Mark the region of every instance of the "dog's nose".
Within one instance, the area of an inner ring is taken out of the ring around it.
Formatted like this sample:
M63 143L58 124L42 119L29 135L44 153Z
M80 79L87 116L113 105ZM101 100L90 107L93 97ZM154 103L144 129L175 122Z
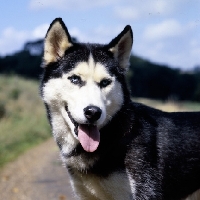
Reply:
M88 107L84 108L84 113L85 117L89 120L87 121L94 122L96 121L100 118L102 111L99 107L95 106L86 106Z

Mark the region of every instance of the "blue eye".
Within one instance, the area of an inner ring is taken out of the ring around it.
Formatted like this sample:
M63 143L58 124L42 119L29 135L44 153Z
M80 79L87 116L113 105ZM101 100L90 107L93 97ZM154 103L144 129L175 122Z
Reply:
M80 85L84 82L81 80L81 77L76 75L73 75L67 78L72 82L70 83L72 83L76 85Z
M100 88L104 88L111 84L112 81L109 79L105 79L101 80L101 82L99 84Z

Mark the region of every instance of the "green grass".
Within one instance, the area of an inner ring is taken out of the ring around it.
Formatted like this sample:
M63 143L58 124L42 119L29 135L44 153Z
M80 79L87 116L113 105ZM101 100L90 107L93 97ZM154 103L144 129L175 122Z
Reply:
M37 81L27 80L17 76L12 76L0 75L0 168L8 162L14 159L19 155L28 149L40 143L50 137L51 133L49 125L47 121L45 110L42 102L39 95L39 85Z
M163 101L141 98L133 98L132 100L136 102L139 102L152 107L165 111L170 112L175 112L192 111L200 111L200 103L198 102L183 101L179 101L171 100Z

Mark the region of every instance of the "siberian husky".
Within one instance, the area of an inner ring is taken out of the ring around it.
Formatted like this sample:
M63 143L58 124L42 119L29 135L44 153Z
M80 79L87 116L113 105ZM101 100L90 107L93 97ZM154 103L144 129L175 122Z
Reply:
M138 103L131 102L129 91L126 85L125 74L128 68L133 39L132 29L127 25L119 35L106 45L77 43L74 42L61 18L56 18L51 24L45 37L43 62L44 72L41 84L41 95L45 104L54 137L60 149L63 162L70 173L72 186L78 199L85 200L178 200L186 198L200 188L200 113L166 113Z

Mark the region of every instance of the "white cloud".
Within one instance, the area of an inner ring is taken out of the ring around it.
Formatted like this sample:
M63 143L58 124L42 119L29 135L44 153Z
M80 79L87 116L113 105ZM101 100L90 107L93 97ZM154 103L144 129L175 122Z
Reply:
M21 50L25 42L34 40L44 38L47 31L49 25L45 24L43 24L30 31L26 30L18 30L12 27L9 27L3 30L1 34L0 32L0 55L3 55L10 54L16 51Z
M177 20L169 19L157 24L148 25L144 30L142 37L142 40L145 42L144 47L146 48L140 47L142 55L145 51L145 54L153 60L162 63L162 62L169 63L170 66L190 67L196 66L196 63L200 61L199 57L200 53L200 39L196 38L194 34L196 26L191 22L184 24L179 23Z
M175 67L186 66L186 64L185 62L183 66L182 59L179 52L179 54L173 54L167 51L166 50L164 45L161 41L161 43L157 43L152 46L153 45L148 44L144 44L138 45L135 51L136 55L138 55L144 58L145 59L152 61L152 62L162 64L167 65L171 67Z
M93 8L96 7L105 6L109 5L113 3L117 3L115 2L119 0L103 0L99 1L83 0L39 0L30 0L29 7L32 9L42 9L51 8L65 10L76 9L80 10Z
M31 35L32 35L34 39L37 38L35 39L40 38L44 38L47 31L49 27L49 24L45 24L41 25L37 27L33 30Z
M159 0L155 0L150 2L148 3L150 4L146 5L146 9L151 8L149 9L153 12L155 12L166 15L169 14L171 14L175 9L176 5L178 1L175 0L171 1L161 0L157 1Z
M184 32L182 25L177 21L173 19L169 19L157 24L148 25L145 29L144 32L144 38L146 41L159 40L182 35Z
M14 34L15 39L20 40L26 36L26 32L24 31L18 31L13 28L13 27L9 27L5 29L2 33L2 37L5 39L10 39Z
M4 55L13 53L14 52L22 49L25 42L30 41L35 41L33 40L44 38L48 29L49 25L50 24L43 24L38 26L32 30L18 30L12 27L9 27L3 30L0 34L0 55ZM76 27L69 28L69 32L72 37L76 37L80 42L85 42L85 43L89 42L100 43L106 43L110 42L112 38L116 37L123 29L125 27L117 26L115 28L111 27L99 26L94 29L84 31Z
M70 29L69 32L71 36L76 38L76 40L77 38L79 42L88 42L89 36L84 33L83 34L83 30L82 32L79 28L76 27L74 27Z
M124 28L123 26L118 26L120 25L113 27L107 27L102 25L95 28L94 33L95 36L96 34L96 39L95 37L96 42L104 43L108 43L120 33Z
M114 11L117 16L122 19L127 20L135 20L139 18L141 13L142 12L137 9L138 8L128 6L126 7L122 7L118 6L114 8Z
M167 19L159 23L149 24L139 32L136 32L136 37L137 39L135 43L134 49L137 55L139 55L152 61L168 65L172 67L191 68L198 64L200 61L200 38L197 33L199 32L199 28L198 24L190 21L184 23L179 22L178 19Z
M108 43L114 38L122 31L124 27L120 26L112 27L108 27L101 25L94 29L88 30L85 32L76 27L69 29L69 32L72 37L76 37L80 42L83 42L88 43L86 42L95 43Z
M4 29L1 34L0 37L0 54L3 55L1 54L5 55L5 54L13 52L13 50L17 50L17 49L21 48L22 44L22 43L25 39L26 41L27 35L26 31L19 31L13 28L14 27L9 27L5 29Z
M119 5L115 7L114 8L114 12L117 17L123 20L140 20L149 17L149 15L157 16L159 15L166 16L171 14L175 12L176 9L178 9L177 4L181 1L179 0L167 0L169 1L164 0L160 0L142 1L135 1L129 0L126 6L124 6L124 1Z

